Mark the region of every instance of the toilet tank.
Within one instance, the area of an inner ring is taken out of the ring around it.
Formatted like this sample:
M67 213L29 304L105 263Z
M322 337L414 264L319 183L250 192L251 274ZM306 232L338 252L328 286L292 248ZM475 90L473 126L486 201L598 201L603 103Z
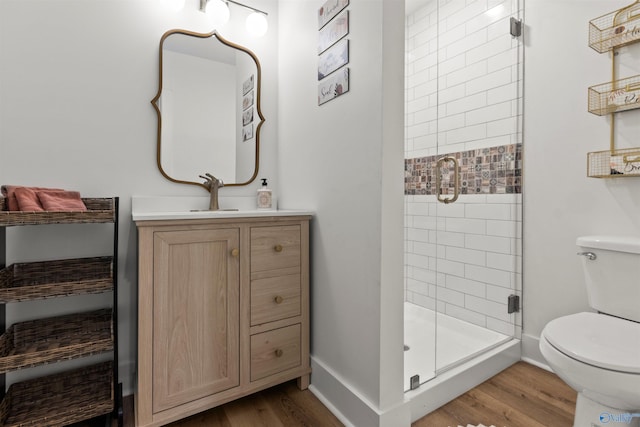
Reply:
M623 236L584 236L577 239L576 243L579 249L579 254L587 253L587 255L582 255L582 259L586 288L589 300L589 305L600 312L635 321L640 322L640 238ZM590 259L589 253L595 254L595 259Z

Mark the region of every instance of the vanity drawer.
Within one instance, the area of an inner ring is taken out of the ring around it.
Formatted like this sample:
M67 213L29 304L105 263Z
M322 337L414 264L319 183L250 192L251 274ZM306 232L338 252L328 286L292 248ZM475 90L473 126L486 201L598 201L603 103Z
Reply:
M251 381L255 381L280 372L297 367L301 365L301 324L294 325L258 334L251 336L250 351L251 355L250 370Z
M251 227L251 273L295 267L300 267L301 263L301 230L299 225L293 225L289 226Z
M300 274L281 276L255 280L251 281L251 326L288 318L301 315L301 283Z

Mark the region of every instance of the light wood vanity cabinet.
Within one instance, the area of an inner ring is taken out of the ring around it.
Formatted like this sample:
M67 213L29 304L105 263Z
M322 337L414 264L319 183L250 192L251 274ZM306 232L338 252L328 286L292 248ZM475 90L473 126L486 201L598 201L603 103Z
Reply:
M309 216L269 216L267 217L137 221L139 253L138 378L135 407L137 426L160 426L297 377L298 386L303 389L309 385Z

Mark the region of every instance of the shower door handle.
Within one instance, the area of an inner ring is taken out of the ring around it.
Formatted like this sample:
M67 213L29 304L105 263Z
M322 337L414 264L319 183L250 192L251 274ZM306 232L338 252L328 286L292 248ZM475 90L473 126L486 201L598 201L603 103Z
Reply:
M453 203L458 199L459 193L459 165L457 159L450 156L446 156L439 159L436 164L436 188L437 200L442 203L447 204ZM443 197L442 192L442 178L441 171L442 165L446 162L454 162L454 192L453 197L449 198Z

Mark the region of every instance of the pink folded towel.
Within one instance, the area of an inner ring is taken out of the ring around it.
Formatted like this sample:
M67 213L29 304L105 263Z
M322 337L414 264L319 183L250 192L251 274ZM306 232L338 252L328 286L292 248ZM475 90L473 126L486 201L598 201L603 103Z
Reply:
M23 196L28 207L31 207L34 202L39 205L37 196L34 193L38 191L64 191L63 189L55 188L33 187L27 187L11 185L2 185L0 188L1 193L7 200L7 210L12 211L16 211L25 210L29 211L36 210L43 210L40 205L40 209L21 209L15 193L17 189L26 188L32 190L34 195L23 193Z
M41 191L36 193L41 204L45 211L86 211L87 209L80 197L80 193L76 191Z
M17 187L14 192L14 197L16 198L18 205L20 211L32 212L33 211L42 211L44 210L34 189L29 187Z

